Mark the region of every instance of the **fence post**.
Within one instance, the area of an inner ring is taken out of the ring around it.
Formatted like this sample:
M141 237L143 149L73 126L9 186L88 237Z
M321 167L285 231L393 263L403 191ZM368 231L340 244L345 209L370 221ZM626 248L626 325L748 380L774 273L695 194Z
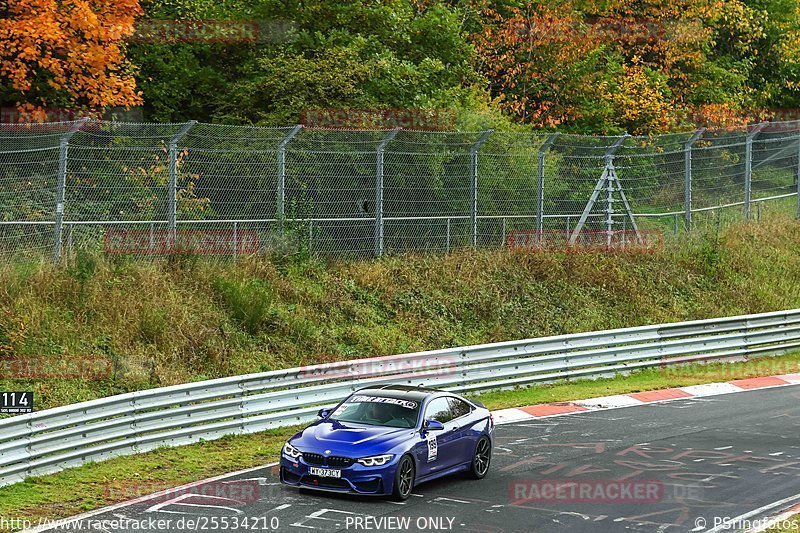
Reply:
M279 228L279 234L282 238L284 235L285 203L285 179L286 175L285 156L286 145L297 135L302 128L302 125L298 124L282 139L279 145L277 157L278 157L277 203L277 216Z
M692 193L692 149L695 142L705 133L706 129L704 127L698 129L684 146L685 172L685 229L688 233L691 229L692 223L692 206L693 202Z
M747 133L746 142L744 185L744 216L745 220L750 220L751 202L752 165L752 144L754 139L767 123L761 123L752 127L752 130Z
M478 152L483 143L487 140L488 136L493 132L493 129L488 129L482 133L472 146L470 151L471 163L471 240L473 248L477 246L477 239L478 229L477 225L478 205Z
M544 192L544 169L545 155L561 132L557 132L550 135L539 149L538 154L537 179L536 215L536 231L540 239L543 231Z
M448 254L450 253L451 243L451 218L447 218L446 232L446 236L447 242L446 250Z
M198 121L193 120L188 122L170 139L168 147L169 163L168 220L169 243L170 247L175 245L177 218L177 144Z
M238 248L239 250L238 241L238 224L235 220L233 223L233 240L234 258L238 257Z
M386 145L396 136L401 128L395 128L388 133L381 141L377 148L376 157L375 218L374 241L375 239L375 255L379 257L383 255L384 247L383 199L384 179L384 153Z
M61 136L59 146L59 164L55 211L54 240L52 255L55 263L59 261L62 253L63 223L65 204L65 196L67 169L68 146L70 138L90 119L84 118L73 124L69 131Z

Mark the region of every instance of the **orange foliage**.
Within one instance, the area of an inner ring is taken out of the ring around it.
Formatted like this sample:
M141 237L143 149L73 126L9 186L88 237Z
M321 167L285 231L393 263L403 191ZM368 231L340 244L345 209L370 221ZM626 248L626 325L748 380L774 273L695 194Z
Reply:
M597 49L597 44L588 33L582 31L579 18L572 12L560 10L558 6L541 6L534 8L530 5L525 9L513 8L511 17L501 15L490 8L483 12L488 21L484 28L483 34L475 36L476 49L484 61L483 70L497 85L502 106L525 122L540 126L554 126L573 118L570 107L559 101L553 91L566 90L573 85L575 73L565 69L564 65L573 65ZM588 83L590 76L581 81Z
M134 79L123 52L122 40L133 33L135 17L142 13L138 0L9 0L5 19L0 19L0 73L7 84L28 103L17 103L23 113L35 119L42 114L42 106L61 104L90 111L96 111L109 106L129 106L141 103L141 97L136 91Z
M667 3L660 0L621 0L568 2L562 3L528 4L523 8L512 8L501 14L490 7L484 7L482 14L486 22L481 33L472 37L486 73L503 107L524 122L537 126L554 126L565 123L582 123L603 129L613 123L633 133L664 131L673 128L680 119L693 111L684 103L694 88L697 69L707 60L706 51L713 36L707 21L720 17L724 6L721 0L677 0Z

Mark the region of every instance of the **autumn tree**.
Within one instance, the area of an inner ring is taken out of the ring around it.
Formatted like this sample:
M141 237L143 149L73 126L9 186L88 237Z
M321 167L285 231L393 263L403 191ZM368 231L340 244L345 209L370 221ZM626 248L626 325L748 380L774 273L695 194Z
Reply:
M138 0L0 0L0 8L5 16L0 21L0 105L18 107L24 117L40 121L46 119L46 108L58 107L85 112L96 112L111 106L129 106L139 104L141 100L136 88L131 65L125 60L124 39L133 33L135 18L141 11Z
M798 36L797 0L569 0L562 2L491 2L487 0L471 0L481 7L484 23L473 35L481 61L479 67L491 82L494 95L500 98L501 106L522 122L538 126L559 126L594 133L628 131L632 133L660 132L697 121L714 126L747 121L761 108L796 106L798 81Z

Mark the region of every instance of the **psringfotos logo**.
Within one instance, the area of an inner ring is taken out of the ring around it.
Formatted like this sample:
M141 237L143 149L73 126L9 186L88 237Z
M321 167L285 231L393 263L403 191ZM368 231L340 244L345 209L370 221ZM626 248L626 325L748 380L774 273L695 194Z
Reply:
M664 497L664 487L663 482L656 480L608 480L545 479L541 480L515 480L509 486L509 497L513 505L535 502L555 503L559 502L582 503L653 503L661 501Z

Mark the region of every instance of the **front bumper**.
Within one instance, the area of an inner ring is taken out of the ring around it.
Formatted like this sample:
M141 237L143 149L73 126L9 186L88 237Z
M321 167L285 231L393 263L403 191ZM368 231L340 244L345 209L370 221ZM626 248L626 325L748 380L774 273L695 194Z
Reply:
M356 462L349 466L340 468L317 464L309 464L302 457L297 460L290 459L282 454L280 462L280 481L285 484L297 487L345 493L381 495L392 493L395 474L399 458L395 457L390 463L376 467L366 467ZM335 468L341 471L341 478L322 477L311 475L309 470L311 466L323 468Z

